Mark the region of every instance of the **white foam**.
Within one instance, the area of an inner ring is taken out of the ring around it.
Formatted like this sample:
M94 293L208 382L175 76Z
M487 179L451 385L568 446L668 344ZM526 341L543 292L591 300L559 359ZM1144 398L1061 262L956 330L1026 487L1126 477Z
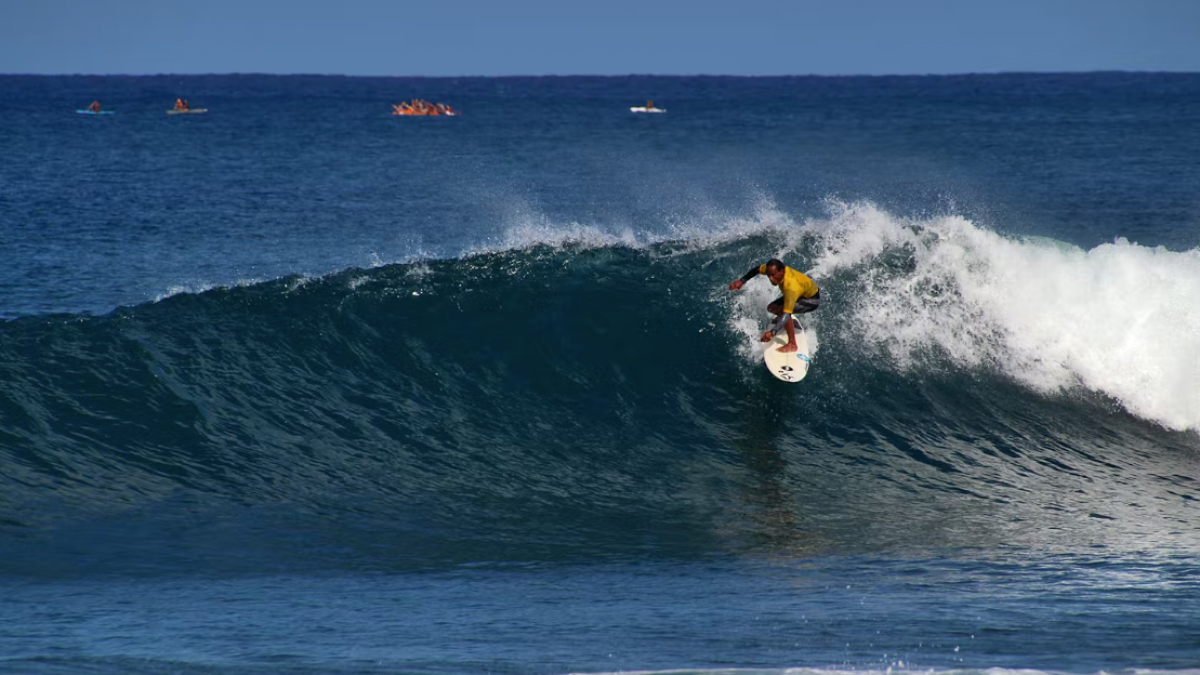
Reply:
M187 284L171 285L164 291L154 296L150 302L158 303L178 295L200 295L209 291L220 289L246 288L274 281L269 277L255 277L251 278L239 278L230 283L217 283L195 282ZM286 284L286 292L293 292L305 286L316 279L312 276L306 275L296 275Z
M1140 246L1121 239L1086 250L1048 239L1019 239L1002 236L955 215L912 220L892 216L869 204L837 204L829 220L805 224L822 239L823 251L811 269L816 278L849 277L853 288L836 302L855 336L882 352L897 369L907 370L933 350L968 368L994 364L1019 381L1043 393L1081 386L1114 398L1130 412L1173 429L1200 429L1200 249L1182 252Z
M614 229L574 221L562 222L556 221L527 204L511 196L495 205L500 212L501 234L469 247L461 255L465 257L509 251L526 250L541 245L557 248L568 246L580 246L586 248L599 248L613 246L641 247L647 243L627 228Z
M267 282L269 278L241 278L231 283L214 283L196 282L188 284L179 284L170 286L164 291L153 298L152 302L157 303L178 295L199 295L212 290L218 289L241 288L248 287Z
M691 205L662 222L645 224L638 230L626 222L607 222L583 223L576 221L558 221L511 196L499 205L501 223L500 234L470 247L462 253L463 257L509 251L526 250L536 246L598 248L617 246L642 249L666 242L680 242L689 250L711 247L726 242L766 233L795 235L798 225L779 210L769 198L761 194L756 197L755 207L749 215L732 213L707 205Z

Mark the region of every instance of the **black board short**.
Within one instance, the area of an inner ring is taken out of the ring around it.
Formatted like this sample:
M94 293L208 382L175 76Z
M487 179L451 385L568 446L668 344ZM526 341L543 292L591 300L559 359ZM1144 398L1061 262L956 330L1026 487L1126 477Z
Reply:
M820 292L818 291L812 298L801 298L796 300L792 315L808 313L814 311L820 307ZM770 305L777 306L782 309L783 297L781 296Z

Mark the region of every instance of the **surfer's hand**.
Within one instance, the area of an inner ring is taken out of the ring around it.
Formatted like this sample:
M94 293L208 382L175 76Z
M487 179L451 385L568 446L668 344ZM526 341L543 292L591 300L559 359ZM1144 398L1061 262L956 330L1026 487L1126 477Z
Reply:
M729 284L729 290L733 291L737 291L741 289L744 283L741 279L739 279L734 281Z
M773 331L767 331L762 334L761 338L761 342L769 342L774 336Z
M796 343L792 342L782 346L776 350L782 353L788 353L795 352L799 349Z

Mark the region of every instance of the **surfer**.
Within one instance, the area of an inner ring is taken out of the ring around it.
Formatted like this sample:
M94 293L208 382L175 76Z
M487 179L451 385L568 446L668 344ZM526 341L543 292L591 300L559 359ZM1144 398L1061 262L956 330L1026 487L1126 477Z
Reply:
M807 313L818 309L820 302L820 294L818 286L811 278L797 270L786 266L779 260L773 258L765 264L752 268L741 278L730 283L728 288L732 291L739 291L746 282L760 274L766 274L773 286L780 286L783 296L768 305L768 312L776 317L771 329L761 335L761 342L770 342L782 327L787 329L788 343L780 347L777 351L786 353L798 351L795 334L795 325L791 315Z
M87 108L90 112L97 113L101 112L101 105L98 100L94 100Z

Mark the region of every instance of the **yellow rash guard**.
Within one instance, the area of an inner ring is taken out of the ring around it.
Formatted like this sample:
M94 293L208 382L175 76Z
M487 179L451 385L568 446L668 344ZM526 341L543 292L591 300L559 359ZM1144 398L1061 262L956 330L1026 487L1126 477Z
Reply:
M779 286L783 296L782 311L786 314L792 314L797 300L801 298L810 298L818 295L819 289L815 282L809 277L796 269L785 266L784 271L784 277ZM759 265L758 274L767 275L767 264Z

